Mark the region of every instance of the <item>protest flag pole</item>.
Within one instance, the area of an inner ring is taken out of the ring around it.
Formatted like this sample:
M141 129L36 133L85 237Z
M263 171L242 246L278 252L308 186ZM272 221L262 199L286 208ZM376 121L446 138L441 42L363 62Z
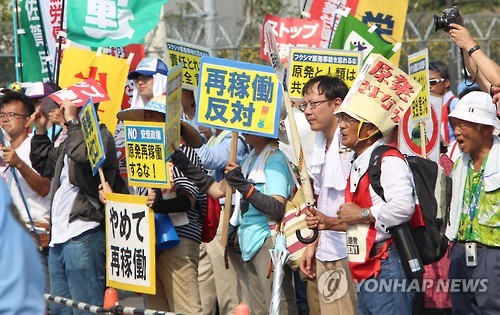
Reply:
M18 32L19 28L19 24L18 7L17 0L12 0L12 15L13 19L14 41L14 52L15 62L16 80L17 82L22 81L22 63L21 50L19 40L19 34Z
M112 192L109 188L108 183L107 185L106 180L103 172L102 167L99 167L98 169L99 175L104 192L109 193L107 192Z
M234 189L227 185L225 199L225 203L223 221L222 231L221 244L224 248L228 243L228 237L229 221L231 214L231 210L232 196ZM238 139L238 133L233 131L231 135L231 144L230 149L229 162L236 162L236 158Z
M58 48L56 49L55 58L55 66L54 64L55 70L55 85L59 85L60 62L60 58L62 47L62 37L66 37L66 33L63 31L59 31L58 34ZM64 26L63 22L64 22L65 3L65 0L62 0L61 9L62 14L61 15L61 19L60 24L62 30Z

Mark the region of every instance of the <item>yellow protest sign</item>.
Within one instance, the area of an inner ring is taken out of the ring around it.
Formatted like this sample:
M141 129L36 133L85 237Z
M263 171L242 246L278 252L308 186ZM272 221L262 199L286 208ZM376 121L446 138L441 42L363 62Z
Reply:
M96 55L96 52L88 51L74 47L70 47L64 51L59 78L59 85L63 88L68 87L85 79L90 78L95 79L106 92L111 100L100 103L98 110L100 122L106 125L109 131L114 134L117 123L116 115L121 108L121 104L128 74L130 66L126 59L122 59L104 54Z
M409 0L389 1L357 0L352 2L350 6L355 8L356 18L371 26L372 25L377 25L379 29L377 31L385 41L392 43L397 42L402 43L403 39ZM389 60L398 66L401 52L399 49ZM355 4L357 1L357 7Z
M376 125L381 132L385 135L397 125L421 89L421 85L384 57L378 54L371 54L366 61L355 82L349 91L342 104L340 109L345 109Z
M183 65L182 63L169 70L167 84L167 96L166 119L166 156L168 161L174 150L173 151L172 143L176 147L180 147L180 119L183 109L181 104L182 90Z
M411 106L411 117L414 122L424 121L430 118L430 111L429 98L430 94L429 87L429 71L428 66L429 62L428 55L428 50L427 48L408 56L408 67L410 76L422 86L422 88L413 102Z
M161 123L130 121L124 121L125 137L125 144L128 182L130 186L161 188L170 188L170 178L167 166L165 160L165 124Z
M92 168L93 176L97 173L99 167L104 163L105 159L105 154L97 115L94 106L92 102L92 98L89 98L81 110L79 116L81 123L81 127L87 151L87 155Z
M305 84L312 78L322 75L332 76L341 78L346 83L348 87L351 87L359 72L361 65L363 59L360 52L328 49L302 48L295 47L290 50L289 64L287 80L287 86L291 99L302 99L302 90Z
M106 285L114 288L149 294L156 294L156 253L155 249L156 239L154 217L153 210L146 206L147 197L140 196L110 193L105 193L106 202L105 207L106 255Z
M282 86L274 72L272 67L209 57L201 57L201 83L198 90L199 99L197 103L196 118L198 125L202 125L262 136L276 138L278 133L279 115L283 96Z
M200 60L202 56L209 56L213 55L212 50L208 48L167 38L166 43L167 52L168 56L167 61L169 68L177 66L179 64L183 63L183 67L184 71L183 76L183 88L191 90L195 90L199 84L199 80Z

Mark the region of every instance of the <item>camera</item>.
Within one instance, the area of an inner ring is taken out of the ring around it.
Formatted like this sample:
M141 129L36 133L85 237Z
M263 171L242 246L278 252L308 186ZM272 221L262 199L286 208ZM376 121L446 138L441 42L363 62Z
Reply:
M460 14L459 10L457 6L452 6L454 7L444 9L443 11L443 15L441 16L434 15L434 25L435 31L442 29L447 32L451 29L450 26L451 23L459 24L460 22Z

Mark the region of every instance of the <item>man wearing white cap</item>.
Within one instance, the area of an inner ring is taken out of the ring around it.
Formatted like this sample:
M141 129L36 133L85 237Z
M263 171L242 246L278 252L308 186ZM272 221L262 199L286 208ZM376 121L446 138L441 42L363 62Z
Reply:
M134 81L134 88L130 108L143 108L153 97L162 95L166 93L166 89L168 69L166 64L161 59L146 57L140 61L136 69L132 71L128 74L127 78Z
M358 314L412 314L412 309L414 292L407 287L409 283L393 238L388 229L409 221L415 210L415 204L412 193L414 189L411 171L404 158L398 151L392 150L400 154L394 156L390 155L381 157L380 185L383 187L384 199L375 192L369 179L368 168L371 155L376 148L384 144L382 137L388 135L395 126L388 113L373 105L371 110L358 106L343 105L336 113L339 124L342 145L352 149L355 153L353 158L345 192L346 203L340 206L337 216L340 222L347 224L347 240L349 264L352 278L360 282L357 293ZM393 288L383 290L380 286L374 291L372 286L363 284L363 279L369 283L388 281L400 284L399 289ZM372 113L379 111L378 116Z
M450 260L449 279L461 279L460 289L451 292L452 310L454 314L491 314L500 313L500 271L497 264L500 259L500 138L493 135L494 129L499 127L494 104L489 94L482 92L471 92L462 98L450 115L459 147L463 154L456 162L452 173L453 187L450 215L450 224L446 231L446 236L451 240L457 241L453 246L450 253ZM483 286L475 290L463 287L464 278L468 281L482 281Z

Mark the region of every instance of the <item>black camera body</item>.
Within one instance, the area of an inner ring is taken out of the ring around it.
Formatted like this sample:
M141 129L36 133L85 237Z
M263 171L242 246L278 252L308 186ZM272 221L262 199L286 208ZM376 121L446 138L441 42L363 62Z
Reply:
M457 6L452 6L454 7L444 9L443 11L443 15L441 16L434 15L434 25L435 31L442 29L447 32L451 29L450 24L452 23L459 24L460 22L460 14L459 10Z

